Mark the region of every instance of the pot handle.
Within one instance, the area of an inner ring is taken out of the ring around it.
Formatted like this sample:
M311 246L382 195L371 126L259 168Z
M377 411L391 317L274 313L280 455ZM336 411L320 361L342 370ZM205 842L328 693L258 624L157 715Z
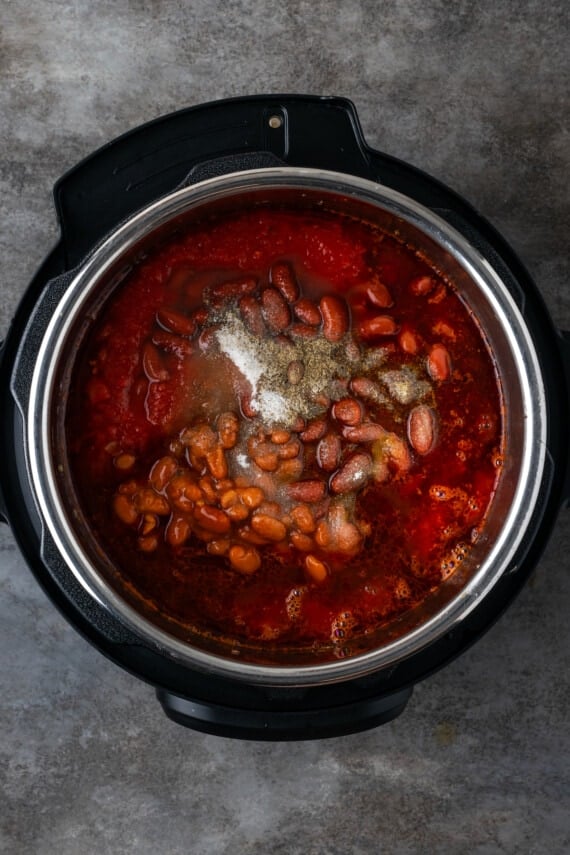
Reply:
M8 519L7 510L1 478L0 479L0 523L7 523ZM2 360L4 352L5 346L5 340L0 341L0 378L2 373Z
M570 412L570 331L560 331L560 346L565 377L566 385L566 398L568 411ZM570 444L568 444L567 451L566 469L563 493L563 503L566 507L570 507Z
M265 153L290 166L312 167L350 173L375 180L370 151L365 141L354 105L348 99L300 95L261 95L222 100L182 110L160 118L125 134L83 160L62 177L54 186L54 198L61 229L66 270L74 266L87 254L88 250L121 222L151 202L175 189L198 164L232 155Z
M249 740L282 741L317 739L343 736L379 726L393 720L403 712L413 692L413 687L408 687L392 693L354 702L346 706L311 709L268 712L254 709L236 709L209 702L205 703L183 697L158 688L156 694L167 717L179 724L203 732L215 735Z

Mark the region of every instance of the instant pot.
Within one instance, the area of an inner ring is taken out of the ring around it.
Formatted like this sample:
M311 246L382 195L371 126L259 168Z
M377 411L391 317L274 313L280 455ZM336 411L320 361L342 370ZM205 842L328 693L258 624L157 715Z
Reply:
M256 96L212 103L168 115L132 131L91 155L56 183L54 195L62 236L28 287L1 349L0 380L2 459L0 466L0 515L10 526L25 558L44 590L73 626L114 662L154 686L167 716L182 724L212 734L254 739L308 739L354 732L387 722L403 712L416 683L454 658L482 635L509 604L535 566L561 508L570 495L568 442L570 369L570 335L557 331L529 274L501 236L462 198L418 169L366 146L353 105L344 99L301 96ZM380 225L417 245L452 279L484 332L495 359L505 398L506 462L482 543L468 571L442 587L427 611L370 650L335 662L260 662L204 650L168 633L124 601L98 570L96 554L88 549L78 512L61 492L53 446L53 422L76 340L124 272L168 230L202 208L280 192L339 201L351 216L373 209Z

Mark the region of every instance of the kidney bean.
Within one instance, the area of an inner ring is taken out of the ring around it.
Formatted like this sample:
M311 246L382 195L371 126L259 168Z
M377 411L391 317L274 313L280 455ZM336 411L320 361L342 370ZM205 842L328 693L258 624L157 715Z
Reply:
M431 304L440 304L445 297L447 293L445 285L443 283L439 283L436 288L434 292L429 296L428 301Z
M265 451L260 448L253 457L253 460L260 469L266 472L272 472L276 471L279 465L279 458L276 452L269 450Z
M311 300L307 298L301 298L294 304L293 311L296 317L304 324L311 326L320 326L322 318L318 306Z
M160 352L156 346L150 341L146 341L143 347L142 354L142 368L148 380L152 382L168 380L170 376Z
M259 546L269 544L268 540L257 533L252 529L250 525L243 525L236 531L239 538L247 543Z
M317 337L318 331L316 327L301 323L293 323L288 330L289 335L300 339L309 340Z
M366 286L366 295L369 301L373 306L381 308L386 308L393 305L393 299L386 285L379 281L375 281Z
M271 333L275 334L282 333L289 325L291 321L291 314L288 304L280 292L275 289L270 287L263 290L261 296L261 309L264 320Z
M403 352L414 356L419 350L419 345L417 337L410 329L403 329L398 336L398 342Z
M158 547L158 540L156 536L151 534L151 535L139 537L137 541L138 548L142 551L148 553L155 551Z
M362 452L356 452L346 459L342 466L332 477L330 481L330 488L333 493L340 494L345 494L359 489L366 483L370 476L372 469L372 460L369 454Z
M189 472L184 472L177 475L174 475L166 487L166 491L168 498L172 504L180 510L188 512L192 510L196 501L204 500L202 491L192 479Z
M201 423L191 428L186 428L180 433L179 437L184 446L188 448L192 456L200 460L204 458L210 452L215 450L217 446L217 439L216 435L210 426L205 423Z
M280 460L288 460L297 457L299 454L301 449L300 442L296 439L291 439L283 445L281 445L277 448L276 452Z
M230 547L231 543L230 539L214 539L208 543L206 548L208 553L219 556L227 553Z
M198 485L207 501L212 504L215 504L217 500L217 494L215 485L212 479L209 475L205 475L198 480Z
M290 440L291 436L290 431L283 429L273 429L270 434L270 438L273 443L281 445L286 443Z
M339 400L334 403L331 410L333 417L344 424L353 426L359 424L362 419L362 408L358 401L353 398L347 397Z
M291 511L290 515L293 523L299 531L305 534L310 534L315 530L316 524L311 510L309 506L305 504L296 505Z
M279 542L285 538L287 532L286 527L282 521L257 510L251 519L251 527L260 536L270 541Z
M357 331L360 337L367 341L380 337L394 335L398 330L398 326L393 318L387 315L378 315L370 318L366 318L360 321L357 327Z
M213 478L220 480L226 478L228 473L228 467L224 451L221 445L219 445L211 451L207 452L205 456L206 464Z
M315 544L311 537L304 533L297 531L290 532L290 543L298 550L304 552L309 552L315 548Z
M203 293L205 301L217 307L221 306L227 302L255 292L258 284L256 279L251 277L245 277L224 282L205 288Z
M413 408L408 417L407 426L407 432L409 441L413 449L420 455L426 455L433 449L436 439L436 415L432 408L426 405L422 404Z
M322 297L319 303L319 307L323 321L322 331L324 336L328 341L333 342L339 341L347 333L349 326L349 316L347 304L341 297L329 294Z
M230 411L223 412L218 416L216 424L218 436L222 447L227 450L233 448L237 441L239 433L239 419L235 413Z
M159 520L156 514L147 513L143 515L140 525L139 529L141 534L145 535L149 534L157 528L159 524Z
M345 554L350 554L356 552L360 548L362 541L362 536L358 528L348 517L347 507L343 504L335 500L330 506L327 515L327 521L329 526L330 536L330 548Z
M312 554L308 554L305 559L305 568L310 578L314 581L318 583L324 582L328 575L328 569L325 563Z
M329 432L320 440L317 446L316 453L317 462L320 468L328 472L334 471L339 466L342 450L340 437L335 433Z
M265 498L263 491L259 487L251 486L252 487L240 488L238 491L239 497L242 503L249 509L254 509L260 506Z
M228 553L230 562L233 568L242 573L248 575L257 571L261 565L261 558L258 551L252 546L247 546L239 544L234 544L230 548Z
M168 354L174 355L180 359L185 359L189 357L193 354L193 345L188 339L164 330L155 330L152 335L152 343L162 351Z
M289 264L282 262L273 265L270 272L270 281L278 290L289 303L293 303L299 298L299 288L293 272Z
M374 422L364 422L360 425L354 426L346 426L342 428L342 437L353 443L370 443L382 438L386 434L386 430L380 425Z
M300 481L287 485L287 492L290 498L297 502L308 503L319 502L326 496L326 485L323 481L315 479L310 480Z
M128 525L133 525L139 520L139 513L135 507L130 497L126 494L118 493L113 500L113 509L117 517L124 523Z
M170 519L166 528L164 536L167 543L173 547L178 547L183 545L188 539L192 533L192 529L190 523L185 517L179 515L173 514Z
M276 474L281 482L289 482L297 480L303 472L303 463L301 459L295 456L294 458L286 459L280 461Z
M366 377L355 377L350 382L350 388L352 392L365 400L371 401L375 403L384 403L386 400L386 396L379 384L372 380Z
M245 520L249 515L249 509L245 505L240 502L232 505L227 508L226 511L227 516L234 522L241 522Z
M426 275L421 275L412 279L409 284L409 287L412 293L416 296L423 296L432 292L436 283L432 276Z
M200 526L207 531L219 534L226 534L230 529L230 520L226 514L220 509L208 504L198 505L194 510L194 517Z
M314 537L316 544L323 549L327 549L331 543L331 532L327 521L323 519L317 525Z
M375 470L374 474L375 480L385 480L385 466L388 460L395 469L397 474L404 474L410 469L412 461L409 449L405 441L394 433L390 432L386 432L382 438L373 444L371 449L375 465ZM380 465L376 469L376 464Z
M158 310L156 317L161 327L170 332L183 336L192 336L196 329L196 324L193 318L186 315L174 309L163 307Z
M292 360L287 367L287 376L288 382L292 385L298 385L304 377L305 371L305 364L300 360Z
M438 343L432 346L429 351L426 364L428 374L434 381L442 382L450 378L451 372L451 359L449 353L444 345Z
M326 432L328 424L327 418L324 416L318 416L309 421L305 429L300 432L300 437L302 441L307 443L316 441L322 438Z
M170 506L165 497L157 493L151 488L141 488L133 497L135 507L139 513L154 513L160 516L170 514Z
M121 471L126 471L130 469L135 465L136 459L134 455L127 453L123 453L116 456L113 460L113 465Z
M255 336L261 338L265 336L267 329L263 317L261 306L257 297L250 295L245 295L239 302L239 308L244 322L249 331Z
M152 487L158 492L162 492L178 470L178 463L174 457L168 456L164 456L156 461L151 468L149 476L149 481Z

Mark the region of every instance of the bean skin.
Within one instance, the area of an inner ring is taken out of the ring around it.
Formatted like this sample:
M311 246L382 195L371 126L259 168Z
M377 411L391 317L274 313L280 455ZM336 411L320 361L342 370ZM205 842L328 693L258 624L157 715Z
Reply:
M422 404L415 407L409 414L407 424L407 431L410 444L415 451L422 456L427 454L433 449L436 439L436 416L432 408Z
M289 264L285 263L277 263L272 266L270 273L270 278L271 284L275 286L285 299L290 303L294 303L299 298L299 288L293 272Z
M280 292L273 288L265 288L261 295L261 307L263 318L269 330L274 334L282 333L289 325L291 321L291 314L288 304Z
M347 332L349 327L349 316L347 304L343 299L335 295L324 295L319 302L319 307L323 321L322 332L325 338L331 342L335 342L340 341Z

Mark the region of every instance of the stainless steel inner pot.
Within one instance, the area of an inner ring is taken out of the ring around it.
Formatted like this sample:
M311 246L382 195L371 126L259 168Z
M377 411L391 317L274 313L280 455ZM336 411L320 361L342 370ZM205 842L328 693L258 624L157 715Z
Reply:
M32 486L41 514L66 565L90 596L149 644L191 668L247 682L268 685L316 685L352 679L391 666L426 647L463 620L505 573L513 571L513 560L529 524L537 499L545 463L547 429L544 382L535 348L515 299L489 260L448 223L412 199L376 183L350 175L307 168L276 167L229 174L186 187L154 202L118 228L81 264L61 297L40 341L27 414L27 451ZM247 204L268 205L283 197L302 206L319 206L372 222L419 250L454 287L477 320L495 360L504 404L505 465L482 536L456 572L423 604L379 631L360 654L331 661L309 651L302 654L239 648L180 634L177 629L127 600L115 580L117 575L83 517L66 471L62 425L74 356L105 301L137 262L193 218Z

